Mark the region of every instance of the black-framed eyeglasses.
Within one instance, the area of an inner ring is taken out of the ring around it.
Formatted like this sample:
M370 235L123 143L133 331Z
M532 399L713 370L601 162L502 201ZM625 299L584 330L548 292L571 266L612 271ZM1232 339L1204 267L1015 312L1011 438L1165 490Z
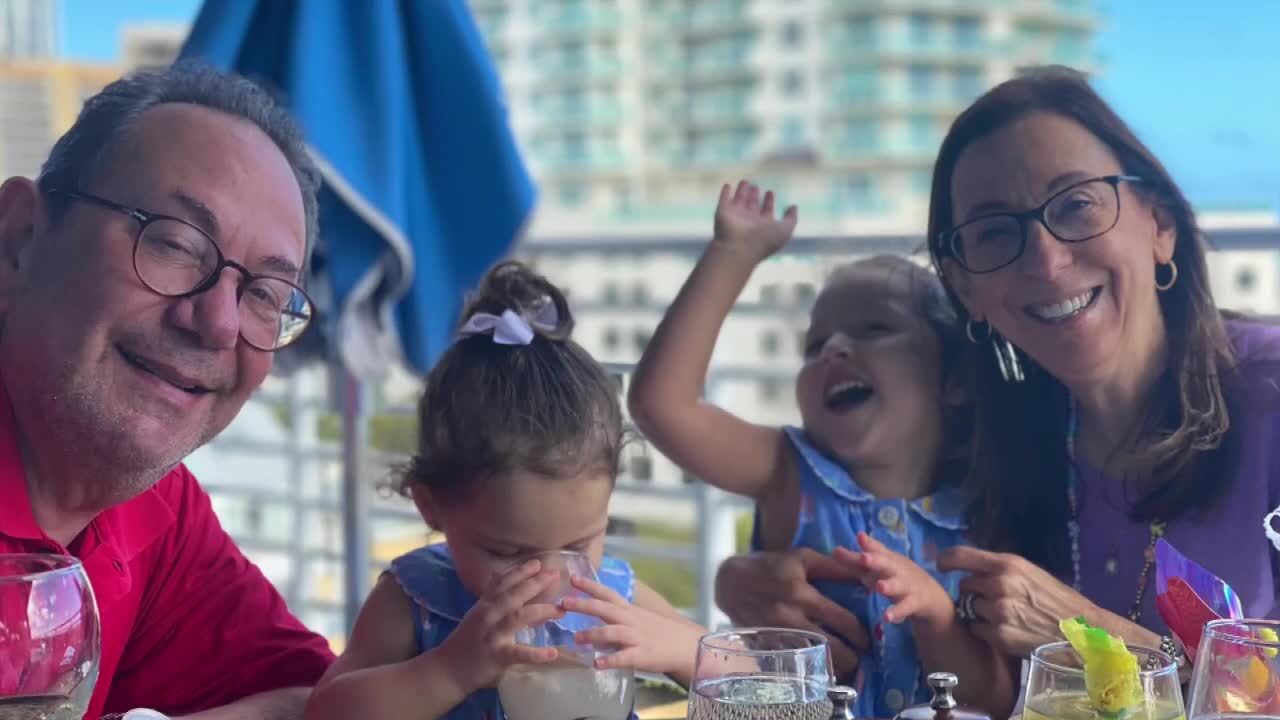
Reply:
M133 265L138 279L150 290L166 297L193 297L215 286L224 268L234 268L244 279L237 286L240 336L248 345L260 351L273 352L288 346L300 339L310 324L314 313L313 303L299 286L282 278L255 274L240 264L226 259L212 237L202 229L182 219L125 206L92 194L54 189L51 193L97 205L126 215L138 222L138 230L133 247Z
M1144 182L1143 178L1129 175L1108 175L1080 181L1058 191L1036 208L1018 213L993 213L974 218L940 234L938 240L944 252L952 257L968 272L978 274L994 272L1015 262L1025 251L1031 221L1037 221L1056 239L1065 243L1085 242L1111 230L1119 220L1120 206L1118 186L1120 182Z

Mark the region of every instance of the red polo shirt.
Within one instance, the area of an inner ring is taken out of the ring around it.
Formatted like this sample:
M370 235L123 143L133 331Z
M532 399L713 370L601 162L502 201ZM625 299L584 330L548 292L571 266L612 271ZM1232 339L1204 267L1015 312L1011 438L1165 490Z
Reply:
M0 552L53 552L80 557L94 590L101 615L102 653L100 673L86 718L147 706L175 716L220 706L259 692L285 687L314 685L334 658L325 639L307 630L288 610L282 598L254 564L247 560L220 526L209 499L189 470L180 465L147 491L100 514L66 549L46 536L37 525L31 510L9 397L0 382Z

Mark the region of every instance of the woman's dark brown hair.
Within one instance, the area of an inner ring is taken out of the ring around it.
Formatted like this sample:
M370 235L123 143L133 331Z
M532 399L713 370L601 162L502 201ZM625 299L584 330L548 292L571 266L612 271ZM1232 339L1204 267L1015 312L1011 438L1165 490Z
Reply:
M1173 258L1178 268L1177 282L1158 297L1167 328L1168 367L1149 395L1149 401L1106 470L1123 475L1134 520L1169 520L1212 503L1222 488L1211 478L1230 477L1233 448L1224 439L1231 424L1223 385L1233 371L1234 359L1222 317L1211 296L1204 244L1192 208L1164 167L1077 71L1059 67L1034 69L989 91L956 119L942 144L934 170L928 224L929 251L937 268L964 273L950 258L942 234L953 227L952 184L957 161L970 144L1033 112L1053 113L1079 123L1109 148L1127 174L1142 177L1143 184L1129 186L1169 214L1177 231ZM1019 351L1028 378L1022 383L1004 383L989 342L971 346L969 369L975 412L972 460L968 484L973 500L970 519L975 542L994 549L1012 551L1059 573L1069 569L1067 525L1066 389ZM950 285L947 290L961 318L968 316Z
M519 471L554 479L596 469L612 478L617 475L623 438L619 392L604 368L570 337L575 322L563 293L545 278L518 262L506 261L489 271L463 314L463 322L477 312L499 316L508 309L532 321L547 304L554 307L557 320L553 328L534 328L535 336L528 345L506 345L495 342L490 332L462 337L446 351L428 375L419 408L419 449L400 481L405 494L415 485L424 486L437 498L448 501L461 498L491 477Z

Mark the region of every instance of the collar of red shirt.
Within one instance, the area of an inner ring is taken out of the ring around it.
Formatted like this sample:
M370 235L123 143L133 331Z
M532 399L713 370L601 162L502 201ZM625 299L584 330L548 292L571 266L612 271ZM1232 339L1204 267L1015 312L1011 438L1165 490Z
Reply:
M175 521L174 512L153 486L127 501L104 511L97 516L74 543L77 552L71 553L47 536L36 523L29 498L13 408L4 383L0 378L0 534L36 549L43 544L44 550L76 555L84 560L89 554L104 551L121 575L129 561L161 537Z

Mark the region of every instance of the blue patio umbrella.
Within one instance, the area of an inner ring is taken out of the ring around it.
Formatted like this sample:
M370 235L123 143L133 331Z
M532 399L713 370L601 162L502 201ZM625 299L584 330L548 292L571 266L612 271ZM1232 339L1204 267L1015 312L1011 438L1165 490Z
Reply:
M299 122L325 181L320 197L324 284L315 293L328 320L322 329L347 368L358 377L372 378L401 357L412 371L425 372L451 339L463 296L489 266L508 252L533 210L535 191L510 132L499 82L481 36L463 0L209 0L204 3L182 53L254 79L282 98Z
M494 68L463 0L206 0L182 54L252 78L282 98L297 119L325 180L320 195L322 277L309 286L327 320L318 330L332 345L324 349L347 367L341 395L344 420L344 538L346 562L346 620L349 628L368 588L369 492L359 475L368 445L360 379L375 377L400 358L410 369L424 373L450 341L464 294L494 262L508 252L531 213L536 193L512 137Z

